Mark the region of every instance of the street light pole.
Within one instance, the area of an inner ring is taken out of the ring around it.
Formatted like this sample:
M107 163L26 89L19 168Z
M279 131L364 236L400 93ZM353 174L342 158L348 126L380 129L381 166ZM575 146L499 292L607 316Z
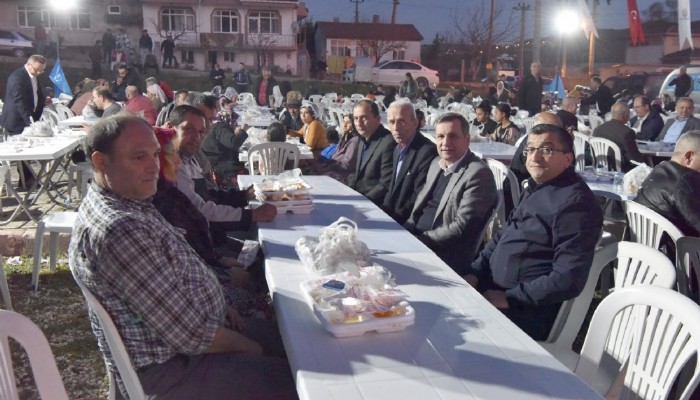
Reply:
M525 19L525 12L531 10L531 5L526 3L522 2L516 6L512 8L517 11L521 11L520 43L519 44L520 48L519 67L519 75L524 77L524 36L525 32L524 28L525 24L524 25Z
M575 12L571 10L562 10L556 19L559 31L561 34L562 62L561 71L561 78L566 77L567 61L567 45L566 41L567 35L577 29L579 24L579 15Z

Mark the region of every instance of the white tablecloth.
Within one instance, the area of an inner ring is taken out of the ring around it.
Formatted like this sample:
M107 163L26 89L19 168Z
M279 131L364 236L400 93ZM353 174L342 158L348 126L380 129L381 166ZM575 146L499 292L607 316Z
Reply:
M360 194L327 176L304 177L313 187L311 191L316 209L309 214L281 214L272 223L259 223L259 235L266 257L266 276L271 291L282 336L301 399L418 399L423 400L442 399L596 399L601 397L508 320L421 243ZM359 337L335 338L325 330L313 314L301 292L300 283L317 277L301 264L294 250L295 240L304 235L318 236L320 229L334 221L343 215L357 222L360 238L371 248L375 262L386 267L396 276L399 288L410 295L409 301L416 311L415 324L400 332L379 334L371 332ZM239 183L244 187L263 177L239 176Z
M512 160L517 148L511 145L499 142L470 142L470 150L478 156L482 158L489 158L509 162Z

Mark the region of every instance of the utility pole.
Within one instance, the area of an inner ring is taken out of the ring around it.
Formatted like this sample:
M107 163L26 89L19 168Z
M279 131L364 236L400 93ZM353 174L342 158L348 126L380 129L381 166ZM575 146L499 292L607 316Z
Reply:
M351 3L355 3L355 23L358 23L359 21L359 3L364 2L364 0L350 0Z
M397 12L398 10L399 0L393 0L393 7L391 20L391 24L395 24L396 22Z
M525 13L531 10L531 6L527 3L521 2L516 6L512 8L515 10L521 12L521 20L520 39L520 43L519 72L519 76L524 76L524 39L525 29L524 31L525 23Z
M588 74L589 78L594 75L595 51L595 37L592 28L589 34L589 53ZM598 2L594 0L592 6L592 14L591 18L594 26L597 18L597 12Z
M492 48L493 22L494 18L494 14L495 0L490 0L490 14L488 30L488 34L486 50L486 61L487 77L490 77L493 68L492 61L492 53L491 55Z
M540 62L541 54L541 44L542 40L541 35L542 6L542 0L535 0L535 13L534 30L533 34L534 38L533 40L532 57L532 62Z

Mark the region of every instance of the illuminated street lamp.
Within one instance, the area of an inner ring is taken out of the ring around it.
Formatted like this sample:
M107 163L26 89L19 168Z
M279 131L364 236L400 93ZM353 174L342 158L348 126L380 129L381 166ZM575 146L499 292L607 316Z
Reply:
M566 36L580 29L580 19L578 13L569 9L560 11L555 20L557 30L561 33L562 37L561 41L562 45L562 51L563 55L562 59L561 76L566 78L567 56L567 48L565 40Z
M54 10L58 13L69 11L75 8L78 4L78 0L49 0L50 4ZM60 58L60 41L59 20L60 19L56 18L56 28L55 26L56 34L56 45L57 59Z

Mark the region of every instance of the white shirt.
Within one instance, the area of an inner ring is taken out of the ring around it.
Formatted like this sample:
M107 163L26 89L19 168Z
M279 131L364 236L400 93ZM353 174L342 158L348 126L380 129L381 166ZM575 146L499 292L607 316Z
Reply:
M29 70L26 65L24 66L30 78L32 86L33 97L34 101L33 104L34 104L34 108L32 111L36 110L36 108L38 105L38 83L36 77L33 76L29 71Z

